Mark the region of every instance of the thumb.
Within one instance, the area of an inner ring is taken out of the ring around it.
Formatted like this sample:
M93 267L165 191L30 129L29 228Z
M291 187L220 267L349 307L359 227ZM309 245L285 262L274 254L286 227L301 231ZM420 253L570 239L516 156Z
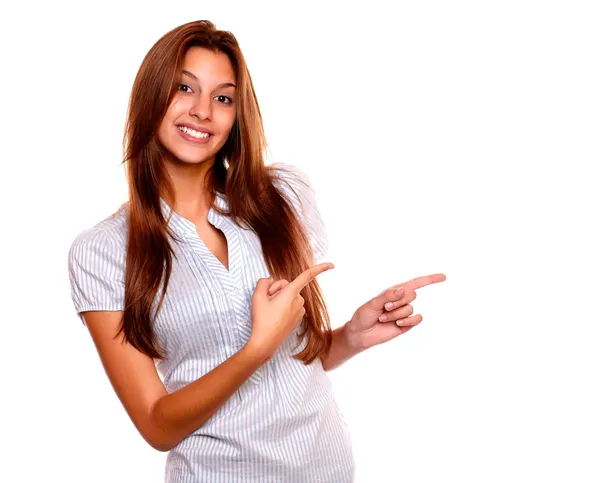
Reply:
M260 278L257 284L257 289L260 293L264 293L266 294L269 288L273 283L274 279L271 277L267 278Z

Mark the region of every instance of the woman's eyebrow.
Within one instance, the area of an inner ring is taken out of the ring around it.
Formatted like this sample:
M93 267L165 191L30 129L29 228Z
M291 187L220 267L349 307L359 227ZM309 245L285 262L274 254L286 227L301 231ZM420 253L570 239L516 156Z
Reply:
M181 72L191 78L197 82L199 82L199 80L196 75L186 70L184 70ZM217 88L232 87L236 87L235 83L230 82L226 82L218 85Z

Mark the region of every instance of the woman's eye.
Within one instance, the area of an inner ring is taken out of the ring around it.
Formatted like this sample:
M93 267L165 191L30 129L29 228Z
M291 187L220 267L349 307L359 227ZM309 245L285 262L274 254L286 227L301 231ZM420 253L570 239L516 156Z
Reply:
M230 104L233 102L231 98L227 96L223 95L220 95L216 97L219 101L220 102L226 104ZM190 93L192 92L190 86L186 84L179 84L179 90L185 93ZM189 89L187 90L183 90L180 88Z

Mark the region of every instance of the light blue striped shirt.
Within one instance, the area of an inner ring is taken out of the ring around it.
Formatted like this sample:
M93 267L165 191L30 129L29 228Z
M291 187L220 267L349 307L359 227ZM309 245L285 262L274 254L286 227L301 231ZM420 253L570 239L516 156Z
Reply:
M299 347L295 331L281 346L273 358L258 369L205 424L184 439L167 454L165 483L220 482L322 482L345 483L354 481L355 469L350 433L335 400L331 382L318 357L308 366L290 356L305 347L306 337ZM229 216L221 216L211 208L207 220L225 234L228 243L229 271L204 245L192 222L174 212L169 224L183 240L181 244L170 240L176 254L165 300L154 325L159 342L168 352L168 360L154 360L157 370L168 392L172 393L203 376L241 349L251 334L251 297L259 278L271 276L264 261L260 240L249 228L237 226ZM125 251L128 226L124 204L115 214L77 235L69 252L69 271L74 307L84 323L81 312L91 310L123 310ZM325 228L317 207L315 192L309 184L308 190L299 180L309 181L304 172L291 164L273 164L294 170L291 176L278 169L276 183L299 214L307 229L316 264L325 261L328 246ZM228 209L226 197L218 195L215 203L220 207ZM165 218L171 211L165 200L160 200ZM283 181L288 181L299 196L299 200Z

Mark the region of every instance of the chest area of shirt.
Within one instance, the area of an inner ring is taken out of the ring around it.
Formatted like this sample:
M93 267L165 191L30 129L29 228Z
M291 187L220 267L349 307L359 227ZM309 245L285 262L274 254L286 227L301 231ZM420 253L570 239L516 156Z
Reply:
M169 288L166 298L174 302L189 302L194 309L206 303L213 304L220 299L238 303L248 303L258 279L270 276L258 236L250 230L244 229L229 222L218 221L216 226L210 223L194 223L197 233L187 236L183 244L171 244L175 250L169 284Z
M198 227L198 236L189 236L183 244L174 244L175 256L172 260L172 265L166 297L154 326L163 342L171 351L171 355L201 353L203 360L215 362L222 361L236 352L246 343L251 333L251 297L258 279L269 276L258 237L252 232L224 223L217 227Z

